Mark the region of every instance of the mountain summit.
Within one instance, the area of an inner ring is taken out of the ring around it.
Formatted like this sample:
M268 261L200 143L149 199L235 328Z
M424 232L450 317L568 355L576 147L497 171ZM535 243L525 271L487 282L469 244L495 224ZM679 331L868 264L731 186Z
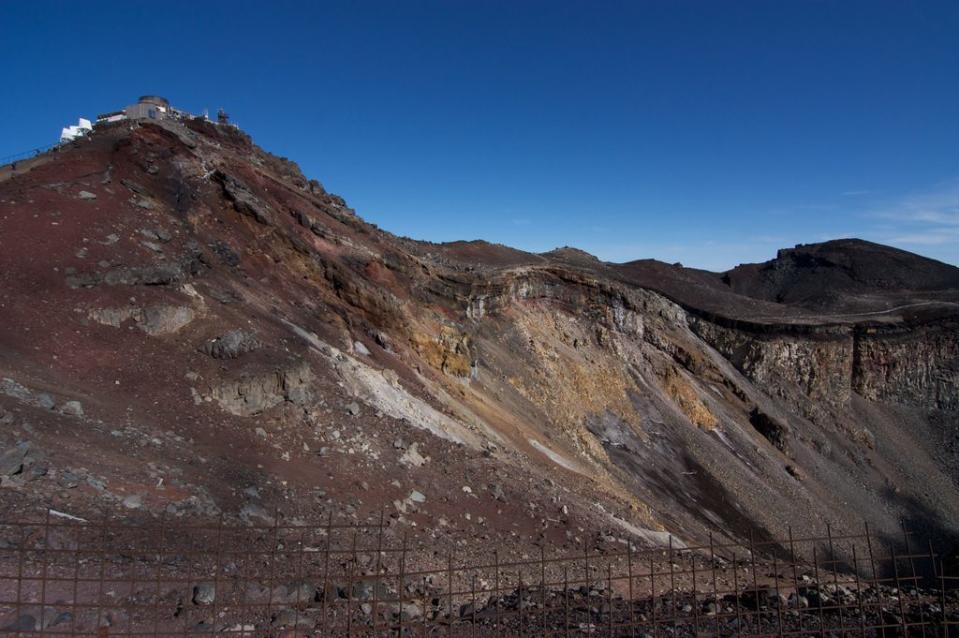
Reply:
M784 250L772 261L715 274L647 260L612 265L570 248L536 255L484 242L427 243L396 237L368 223L288 160L266 153L237 127L177 113L167 118L115 117L54 151L0 170L0 470L0 519L43 506L83 517L105 510L130 518L157 516L270 520L275 517L371 519L385 512L393 529L451 548L477 538L521 553L542 542L574 548L585 538L656 545L670 533L689 544L715 533L738 540L786 536L787 528L818 530L824 519L843 529L869 522L880 533L897 536L901 519L941 540L959 536L959 499L955 429L959 408L959 269L886 247L850 239Z

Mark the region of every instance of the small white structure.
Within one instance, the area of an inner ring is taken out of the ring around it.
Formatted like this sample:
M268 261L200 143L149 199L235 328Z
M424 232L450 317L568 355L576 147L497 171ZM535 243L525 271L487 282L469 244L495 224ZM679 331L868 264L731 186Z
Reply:
M90 121L84 118L79 118L77 125L71 125L62 129L60 140L61 143L69 142L84 136L92 130L92 125Z
M97 124L114 122L126 119L126 116L122 110L114 112L98 115L96 122Z

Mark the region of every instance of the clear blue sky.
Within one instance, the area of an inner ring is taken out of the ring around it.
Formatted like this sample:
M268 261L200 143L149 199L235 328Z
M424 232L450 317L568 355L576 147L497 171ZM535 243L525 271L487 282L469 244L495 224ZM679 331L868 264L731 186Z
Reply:
M713 269L770 258L778 247L856 235L959 264L959 1L663 2L466 1L420 2L68 2L0 0L0 38L6 98L0 101L0 156L52 142L63 125L125 105L144 93L160 93L185 110L223 107L267 150L290 157L370 220L395 233L436 241L481 238L535 251L571 244L615 262L650 257Z

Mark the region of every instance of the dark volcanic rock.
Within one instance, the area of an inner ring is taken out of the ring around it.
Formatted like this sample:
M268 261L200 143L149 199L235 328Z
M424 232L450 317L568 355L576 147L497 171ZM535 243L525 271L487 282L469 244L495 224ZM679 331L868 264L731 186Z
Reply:
M274 224L272 213L268 206L259 200L243 182L236 178L221 171L217 171L214 175L215 179L221 183L224 193L240 213L251 217L261 224L270 225Z
M819 244L799 245L794 248L780 250L775 259L761 264L745 264L724 274L733 292L777 303L798 304L817 309L841 309L847 302L843 297L888 291L959 289L959 273L955 267L894 248L856 239L844 239Z
M205 343L201 347L201 351L217 359L234 359L245 353L250 352L259 347L259 343L253 334L243 330L237 329L228 332L223 335Z
M786 441L788 433L788 428L783 424L763 413L757 407L750 412L749 419L754 428L780 450L786 450Z
M0 476L11 476L20 473L23 468L26 456L30 451L30 446L29 442L22 442L0 453Z

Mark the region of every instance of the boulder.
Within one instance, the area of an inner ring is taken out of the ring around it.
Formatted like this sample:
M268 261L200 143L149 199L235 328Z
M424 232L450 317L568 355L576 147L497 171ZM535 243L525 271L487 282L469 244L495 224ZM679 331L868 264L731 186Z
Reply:
M84 411L81 402L75 400L71 400L64 403L60 408L60 412L66 416L79 417L84 417Z
M314 584L304 581L282 584L274 588L272 594L271 602L287 605L301 605L311 603L315 601L317 597L317 588Z
M196 605L210 605L215 601L216 595L216 590L213 583L202 583L194 586L192 593L192 602Z
M224 382L214 388L211 394L224 410L239 416L252 416L286 401L299 406L308 404L313 398L311 387L314 378L307 362L298 362L288 367L269 371L242 374L240 378Z
M418 452L418 444L413 443L404 453L399 459L400 463L408 467L420 467L426 463L426 459Z
M25 459L31 447L29 442L20 442L13 447L6 450L0 454L0 476L12 476L20 473L23 469L25 463Z
M67 489L72 489L78 487L82 478L69 470L64 470L59 472L57 478L57 482L60 487Z
M391 591L389 587L381 581L367 580L362 580L354 583L352 589L352 599L357 600L373 600L374 598L381 601L396 597L396 593Z
M260 344L252 333L239 329L228 332L205 343L200 347L201 351L216 359L234 359L245 353L250 352L258 348Z
M195 319L195 312L189 307L171 305L155 305L144 308L139 326L144 332L153 336L175 333Z
M12 619L1 628L3 631L10 632L16 632L16 636L21 632L34 632L37 628L37 620L32 614L22 614Z

